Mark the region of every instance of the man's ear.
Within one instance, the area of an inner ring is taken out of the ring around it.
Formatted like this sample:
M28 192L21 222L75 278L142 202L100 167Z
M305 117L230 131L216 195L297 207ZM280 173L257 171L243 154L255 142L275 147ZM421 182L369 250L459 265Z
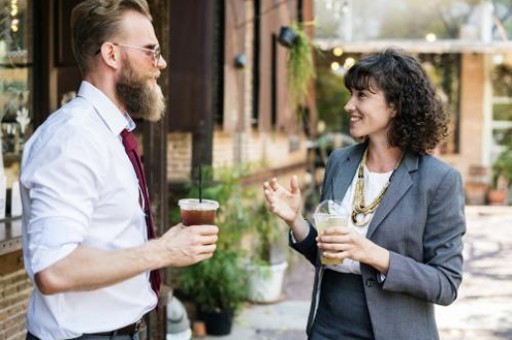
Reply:
M106 64L111 67L115 69L116 69L120 68L121 64L121 59L120 50L113 44L108 42L103 44L102 45L100 49L100 56L105 63Z

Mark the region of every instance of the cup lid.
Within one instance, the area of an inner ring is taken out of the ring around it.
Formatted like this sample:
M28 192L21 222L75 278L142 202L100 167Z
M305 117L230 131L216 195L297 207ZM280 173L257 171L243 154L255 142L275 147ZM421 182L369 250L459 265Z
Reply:
M205 199L200 200L198 199L191 198L188 198L184 199L179 199L178 204L181 209L190 210L214 210L218 209L219 205L217 201Z
M341 202L339 202L332 200L325 200L320 203L316 208L314 214L317 215L347 215L348 213L344 207L343 207Z

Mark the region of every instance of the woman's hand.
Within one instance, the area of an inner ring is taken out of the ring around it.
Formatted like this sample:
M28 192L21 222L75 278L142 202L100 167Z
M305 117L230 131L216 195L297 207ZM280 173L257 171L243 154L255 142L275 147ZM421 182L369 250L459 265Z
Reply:
M373 267L381 273L386 274L389 268L389 252L361 235L355 229L348 227L331 227L324 230L316 239L318 247L323 250L323 256L327 258L338 259L343 259L347 258L364 263Z
M269 181L264 182L263 186L266 203L269 210L270 211L282 219L290 225L300 216L301 198L301 192L298 183L297 176L293 175L290 181L290 186L289 190L286 189L279 184L278 183L276 177Z
M309 226L303 218L300 212L301 206L301 192L298 183L297 176L293 175L290 181L290 186L289 190L279 185L276 178L269 181L264 182L263 186L264 194L268 210L285 221L291 229L295 240L299 242L306 238L309 232Z

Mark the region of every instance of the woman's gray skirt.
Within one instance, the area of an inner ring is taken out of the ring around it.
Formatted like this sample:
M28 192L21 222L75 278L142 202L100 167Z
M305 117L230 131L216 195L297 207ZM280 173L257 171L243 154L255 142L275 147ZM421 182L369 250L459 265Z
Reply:
M361 275L341 273L332 270L326 269L323 276L319 304L317 312L309 339L316 340L363 339L372 339L374 338Z

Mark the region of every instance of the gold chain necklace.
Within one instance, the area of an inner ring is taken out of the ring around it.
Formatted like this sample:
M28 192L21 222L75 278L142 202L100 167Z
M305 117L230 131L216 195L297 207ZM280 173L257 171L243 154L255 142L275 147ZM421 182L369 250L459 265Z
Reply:
M358 169L358 176L356 184L351 217L353 224L359 227L363 227L369 223L370 218L366 216L374 212L383 200L384 195L388 188L392 177L394 173L399 166L404 155L402 154L387 182L383 187L377 197L369 204L365 206L364 185L364 168L367 158L368 148L366 148L363 155L361 162Z

